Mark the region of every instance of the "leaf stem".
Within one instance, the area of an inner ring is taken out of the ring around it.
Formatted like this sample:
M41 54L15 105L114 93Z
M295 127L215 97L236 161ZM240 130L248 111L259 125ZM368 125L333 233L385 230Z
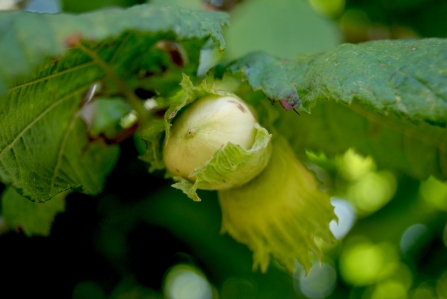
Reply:
M148 114L140 100L136 97L132 90L128 88L121 78L118 77L111 67L92 50L88 48L80 43L77 44L78 48L88 55L92 60L95 63L105 72L106 77L112 81L116 86L120 93L125 96L125 97L131 106L133 110L135 110L138 116L138 122L143 128L147 121L147 114Z

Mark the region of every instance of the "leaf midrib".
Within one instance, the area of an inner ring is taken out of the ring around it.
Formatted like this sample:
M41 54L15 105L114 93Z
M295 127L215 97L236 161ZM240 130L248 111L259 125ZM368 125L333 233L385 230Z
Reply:
M50 190L48 194L49 197L53 193L55 180L56 178L61 164L62 158L65 152L65 146L71 131L77 118L78 117L79 117L78 113L74 113L71 118L69 123L63 135L58 152L57 158L50 185Z

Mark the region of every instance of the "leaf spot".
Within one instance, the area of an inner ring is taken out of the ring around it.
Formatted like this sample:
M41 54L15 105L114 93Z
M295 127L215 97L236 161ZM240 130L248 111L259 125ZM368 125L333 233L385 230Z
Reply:
M73 47L77 45L81 41L82 37L83 36L79 33L76 33L69 36L65 39L65 45L68 47Z

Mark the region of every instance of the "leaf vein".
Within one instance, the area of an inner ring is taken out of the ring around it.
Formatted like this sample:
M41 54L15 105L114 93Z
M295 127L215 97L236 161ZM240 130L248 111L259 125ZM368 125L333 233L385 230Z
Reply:
M132 35L133 34L128 33L128 34L124 36L121 43L113 54L109 62L109 64L113 64L113 63L117 57L118 53L120 52L124 45L125 45Z
M73 91L58 100L44 110L26 126L25 127L19 134L17 134L16 138L2 150L0 152L0 158L4 153L4 152L8 150L15 145L15 144L30 128L46 115L56 107L65 101L69 99L75 94L84 89L88 88L89 84L88 86L84 86Z
M78 114L74 113L70 120L69 124L64 132L59 148L57 158L50 185L50 190L48 196L49 194L50 197L53 192L55 180L57 176L59 169L61 165L62 157L63 157L65 152L64 153L65 146L71 131L78 116Z
M21 84L10 88L9 91L12 91L21 88L47 80L52 79L65 74L90 66L96 64L92 61L86 63L84 63L69 69L46 76L32 81Z
M445 102L447 102L447 97L446 99L443 95L436 92L431 88L427 82L420 78L414 75L408 74L407 72L403 71L404 67L402 67L397 70L396 71L396 72L400 72L404 74L409 77L414 79L422 85L433 94L444 101ZM447 82L446 83L447 85Z

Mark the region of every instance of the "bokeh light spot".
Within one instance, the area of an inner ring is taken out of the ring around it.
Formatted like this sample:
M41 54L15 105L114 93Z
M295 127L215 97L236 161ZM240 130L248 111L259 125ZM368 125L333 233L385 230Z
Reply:
M378 245L367 242L363 242L361 243L354 244L345 248L340 258L340 272L343 279L350 284L358 286L365 286L374 283L392 273L397 265L397 254L394 246L385 243Z
M411 294L410 298L413 299L439 299L436 293L435 289L425 282L421 283Z
M442 240L443 239L444 246L445 245L447 248L447 222L446 225L444 229Z
M431 238L431 234L429 229L425 225L421 224L415 224L406 229L401 238L400 245L401 252L406 255L412 255L416 253L419 249L421 247L420 244L426 244Z
M346 179L350 181L358 181L370 172L375 171L376 167L374 160L370 157L364 157L356 153L353 149L349 149L343 156L339 161L339 165L342 176Z
M330 16L334 16L342 12L344 8L345 4L345 0L309 0L310 5L318 12Z
M213 296L212 288L201 272L192 266L184 265L177 265L169 270L164 282L164 291L167 299L211 299Z
M435 177L430 177L425 181L421 183L419 191L422 197L426 202L435 207L442 210L447 211L447 184L440 181L434 178Z
M337 278L336 272L333 267L328 264L324 263L320 266L320 262L313 262L312 268L308 276L305 276L304 271L301 271L299 282L299 287L302 293L309 298L323 298L331 294L335 287L336 286Z
M387 280L377 285L372 295L371 299L406 299L407 297L407 291L404 285L399 282L392 280Z
M351 204L351 203L345 200L337 198L332 198L331 203L334 207L334 211L338 218L338 224L334 219L330 223L330 228L332 232L337 239L341 239L349 232L353 225L355 220L355 213L354 209Z
M403 285L406 290L408 291L411 287L413 283L413 274L408 265L402 262L400 262L396 264L396 265L393 272L389 275L387 279L390 280L394 280L392 281L398 282Z
M436 286L436 291L439 297L439 299L447 299L447 271L443 273L438 280Z
M372 172L367 175L350 187L348 191L347 196L353 203L356 207L359 214L366 215L370 214L381 208L392 199L396 191L397 183L393 174L387 171L383 171L381 172Z

